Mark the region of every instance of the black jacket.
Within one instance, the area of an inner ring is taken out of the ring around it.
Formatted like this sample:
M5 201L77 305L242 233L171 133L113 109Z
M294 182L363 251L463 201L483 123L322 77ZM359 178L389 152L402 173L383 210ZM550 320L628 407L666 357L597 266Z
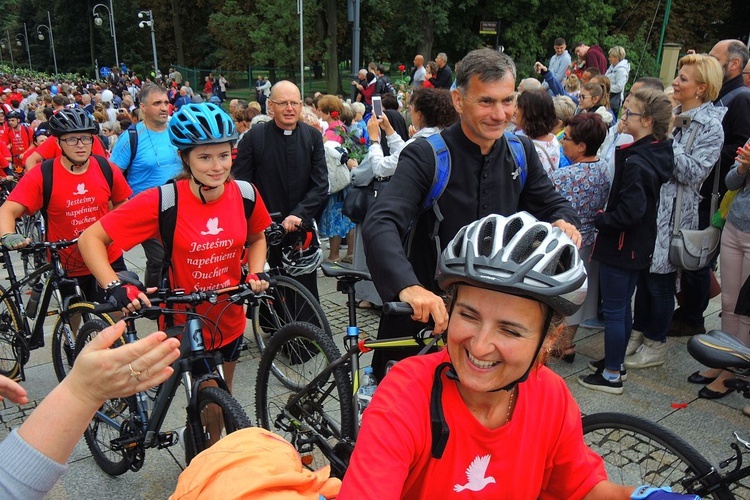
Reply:
M421 214L420 205L432 185L435 168L434 152L426 139L419 139L402 150L395 174L379 194L366 216L362 232L368 267L380 296L386 301L397 300L398 292L409 286L420 284L435 292L440 291L435 282L437 255L435 243L429 236L434 227L435 215L431 209ZM551 222L562 219L579 226L578 216L568 201L557 193L540 163L533 144L526 137L520 137L526 153L527 179L522 190L520 178L514 174L515 164L505 138L498 140L488 155L482 155L479 146L469 140L458 123L443 131L442 135L451 153L452 161L451 176L438 204L444 218L439 229L439 239L442 250L462 227L489 214L511 215L524 209L542 220ZM408 259L402 244L412 220L417 220L412 247Z
M279 212L282 219L291 214L300 217L303 221L310 222L327 202L328 178L322 135L316 129L302 122L288 135L272 121L265 123L254 125L239 144L236 158L233 163L232 172L235 178L252 182L257 188L270 213Z
M661 185L668 181L674 168L674 157L671 139L656 143L654 137L650 135L632 144L618 147L615 152L615 170L606 210L595 216L595 227L599 231L595 243L592 259L617 267L636 270L649 268L656 238L656 216Z

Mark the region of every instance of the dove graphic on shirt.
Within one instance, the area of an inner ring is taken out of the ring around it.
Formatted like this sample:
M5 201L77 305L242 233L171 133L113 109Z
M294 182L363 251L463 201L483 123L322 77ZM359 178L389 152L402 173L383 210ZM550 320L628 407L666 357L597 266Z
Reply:
M466 470L466 474L468 482L463 486L459 484L454 485L454 492L460 492L464 490L479 491L483 490L489 483L497 483L493 476L485 477L489 464L491 456L489 454L482 457L478 456L475 458Z
M77 195L83 195L87 193L89 191L85 188L85 184L83 183L81 183L77 185L77 191L76 191L72 194Z
M225 229L219 227L219 221L218 217L208 219L206 225L207 231L201 231L201 235L217 235Z

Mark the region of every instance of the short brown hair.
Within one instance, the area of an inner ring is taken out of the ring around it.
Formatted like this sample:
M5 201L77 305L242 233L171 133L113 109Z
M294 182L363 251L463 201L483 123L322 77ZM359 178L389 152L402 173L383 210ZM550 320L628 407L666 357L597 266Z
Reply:
M607 126L599 114L595 113L581 113L568 118L564 122L564 126L570 128L570 139L576 144L584 143L586 146L586 155L591 156L595 155L606 137L608 130Z
M324 113L330 114L335 111L341 115L343 108L343 103L341 99L334 95L328 94L320 97L320 98L317 102L317 109Z

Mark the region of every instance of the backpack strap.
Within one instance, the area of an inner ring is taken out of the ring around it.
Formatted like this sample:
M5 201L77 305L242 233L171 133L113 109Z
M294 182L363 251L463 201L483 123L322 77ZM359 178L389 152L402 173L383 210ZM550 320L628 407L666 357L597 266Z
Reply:
M138 138L137 127L136 129L137 124L132 124L127 130L129 135L130 157L130 161L128 166L132 163L135 158L137 153L138 143Z
M41 169L43 185L43 204L40 210L46 225L48 221L47 211L51 197L53 182L53 169L54 159L49 159L43 161L40 167Z
M527 170L526 153L521 141L517 135L509 132L505 132L504 136L508 144L512 154L516 168L514 170L513 175L513 179L520 177L521 186L522 190L524 188L527 176Z
M97 155L91 155L91 157L95 158L98 163L102 173L107 183L110 190L110 195L112 191L114 179L113 178L113 173L111 165L107 159L101 156Z
M162 269L162 286L167 287L164 281L168 279L168 272L171 265L172 246L173 244L177 215L177 187L174 180L170 180L165 184L158 187L159 193L159 232L165 252Z

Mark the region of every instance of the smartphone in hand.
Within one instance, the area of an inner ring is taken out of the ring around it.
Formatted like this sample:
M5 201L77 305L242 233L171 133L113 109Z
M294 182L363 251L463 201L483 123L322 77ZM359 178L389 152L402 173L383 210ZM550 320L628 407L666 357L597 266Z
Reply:
M379 119L382 118L383 112L381 96L373 96L372 99L372 107L374 115Z

